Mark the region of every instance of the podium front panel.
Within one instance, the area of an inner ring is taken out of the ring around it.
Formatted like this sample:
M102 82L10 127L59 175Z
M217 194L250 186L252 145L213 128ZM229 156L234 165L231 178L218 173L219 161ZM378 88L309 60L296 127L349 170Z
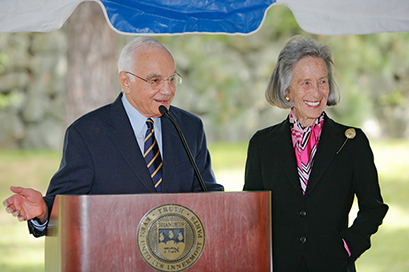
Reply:
M155 194L121 195L84 195L78 196L60 195L56 197L49 224L45 241L45 258L46 271L122 271L198 271L202 272L227 271L242 272L272 271L271 202L271 192L208 192L202 193ZM141 250L138 246L138 227L146 214L162 205L174 205L185 207L193 212L201 222L204 232L204 246L195 263L187 268L181 268L185 263L174 266L164 265L159 262L153 261L149 263L142 257Z

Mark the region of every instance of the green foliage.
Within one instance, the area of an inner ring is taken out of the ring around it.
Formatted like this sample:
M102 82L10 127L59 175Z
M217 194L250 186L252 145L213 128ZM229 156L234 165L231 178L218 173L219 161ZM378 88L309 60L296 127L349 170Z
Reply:
M8 96L2 93L0 93L0 110L6 108L8 106L9 102Z
M0 110L2 110L6 108L15 102L16 97L14 94L10 93L1 93L0 91ZM6 64L7 64L9 59L7 54L3 53L0 53L0 75L2 75L6 70Z
M7 64L8 60L8 58L7 54L3 53L0 53L0 75L4 73L6 69L5 64Z
M11 106L15 106L21 104L21 101L24 99L21 93L15 92L9 92L5 93L0 93L0 110L6 109L7 108Z
M399 122L399 127L404 121L392 110L378 114L386 105L393 108L402 106L409 98L409 90L407 82L409 82L409 33L385 33L366 35L326 36L309 34L300 29L292 13L286 6L278 5L269 9L261 28L256 32L247 36L213 35L192 35L159 37L175 55L179 69L184 75L186 84L181 85L179 92L183 94L183 107L201 116L206 116L213 125L220 128L232 123L244 123L246 112L255 111L261 115L269 106L264 98L264 91L275 64L279 52L290 37L297 34L310 35L329 45L334 53L336 78L341 94L341 103L328 111L335 120L352 125L361 126L368 120L376 119L381 126L388 122ZM391 130L384 129L384 134L392 133Z
M283 5L277 5L270 8L265 19L263 23L263 27L262 27L265 32L271 32L273 37L278 38L282 36L286 37L293 36L299 34L307 34L302 30L301 30L292 13L290 9ZM264 27L265 24L268 27Z
M403 94L397 89L395 89L388 94L382 94L379 98L379 103L383 105L395 107L405 107L407 104L407 100Z
M381 34L338 36L330 36L320 37L323 41L329 45L334 53L336 77L341 90L341 103L333 109L336 119L342 122L354 125L361 126L366 119L377 118L381 126L386 126L386 123L391 123L400 122L401 114L397 115L393 115L393 110L388 114L383 111L383 107L393 108L405 106L409 97L409 91L406 83L409 79L409 53L407 49L409 42L409 33L379 33ZM396 134L387 136L398 136Z
M234 140L245 140L258 129L279 122L282 115L277 113L278 109L274 108L265 101L264 94L269 78L275 66L278 54L289 38L297 34L310 35L329 45L334 53L336 78L341 92L341 103L328 111L333 118L340 122L361 127L366 121L375 119L380 125L384 136L397 136L408 135L409 121L401 116L409 116L409 111L402 110L409 97L409 33L385 33L365 35L326 36L307 33L299 27L291 11L284 5L274 5L267 12L264 20L258 31L248 35L229 35L195 34L157 37L170 49L176 59L178 71L184 76L184 82L179 88L174 104L203 117L212 139L222 139L230 134L241 135ZM15 98L5 94L0 94L0 110L12 105ZM0 77L7 61L7 55L0 53ZM120 49L128 41L134 38L118 35ZM396 130L386 129L389 123L394 123L394 126L402 128L399 134ZM239 128L226 133L225 126L235 126ZM249 115L253 124L249 124Z

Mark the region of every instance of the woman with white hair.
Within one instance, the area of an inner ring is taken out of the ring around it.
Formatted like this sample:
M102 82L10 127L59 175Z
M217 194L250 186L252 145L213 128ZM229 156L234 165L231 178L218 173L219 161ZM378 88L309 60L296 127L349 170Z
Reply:
M383 203L373 156L368 140L362 130L337 123L328 117L324 110L328 106L335 106L339 99L337 87L333 77L333 64L331 49L309 37L295 36L285 45L280 54L266 91L266 100L274 106L291 109L288 116L282 123L258 131L250 140L246 165L244 190L271 190L272 196L273 272L338 272L355 271L354 261L370 247L370 236L376 232L388 209L387 205ZM355 195L358 199L359 211L353 224L349 226L348 217Z

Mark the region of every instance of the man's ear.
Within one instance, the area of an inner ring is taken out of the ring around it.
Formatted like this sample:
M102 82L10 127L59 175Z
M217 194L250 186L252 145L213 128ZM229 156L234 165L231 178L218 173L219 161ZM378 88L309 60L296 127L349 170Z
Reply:
M118 76L118 79L121 86L125 94L131 93L130 92L130 80L126 72L122 71L121 71Z

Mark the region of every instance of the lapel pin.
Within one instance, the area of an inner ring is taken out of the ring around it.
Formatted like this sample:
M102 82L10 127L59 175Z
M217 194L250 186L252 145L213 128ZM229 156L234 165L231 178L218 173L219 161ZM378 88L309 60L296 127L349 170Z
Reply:
M337 152L336 154L338 154L342 149L346 143L348 139L352 139L351 140L356 136L356 132L354 128L350 128L346 130L345 133L346 138L343 144Z

